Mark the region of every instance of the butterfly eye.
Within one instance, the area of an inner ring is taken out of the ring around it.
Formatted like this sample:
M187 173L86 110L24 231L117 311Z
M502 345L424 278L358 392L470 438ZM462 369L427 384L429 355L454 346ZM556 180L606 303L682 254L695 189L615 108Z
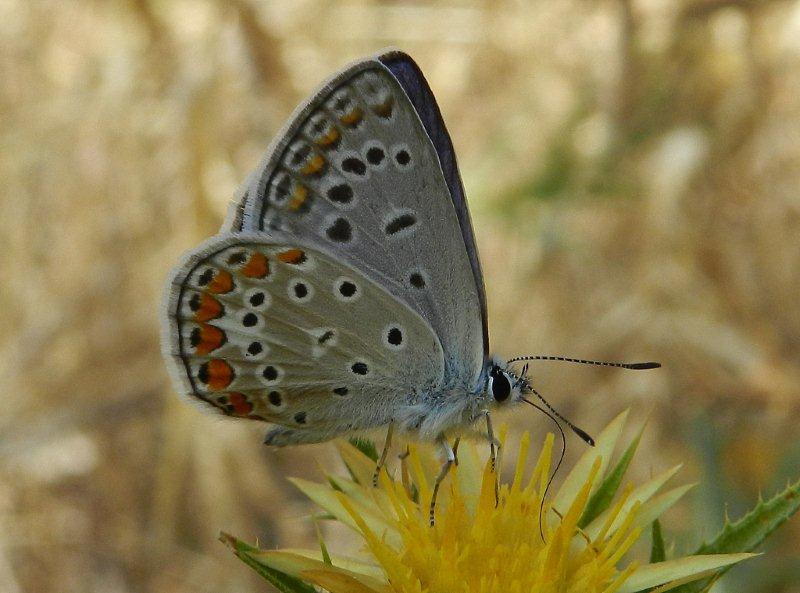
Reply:
M495 367L490 373L491 379L490 387L492 394L496 401L501 402L506 400L510 396L511 390L511 385L508 378L499 368Z

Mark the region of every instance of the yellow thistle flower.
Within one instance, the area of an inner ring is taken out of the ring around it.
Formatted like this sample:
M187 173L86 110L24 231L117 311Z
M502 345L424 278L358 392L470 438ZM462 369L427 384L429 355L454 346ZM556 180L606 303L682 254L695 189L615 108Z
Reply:
M625 555L647 527L691 488L683 485L659 494L660 490L679 468L670 469L635 488L628 487L615 499L614 495L638 441L638 436L616 467L609 471L609 462L626 418L624 412L601 433L594 448L584 453L553 498L541 502L552 464L553 434L547 436L532 474L526 479L524 474L529 450L529 434L522 436L513 481L500 487L498 504L495 498L495 475L489 462L481 462L476 444L461 445L459 460L440 491L435 526L429 526L428 511L437 459L425 449L412 447L400 481L382 472L378 489L372 486L373 461L350 445L340 445L341 454L352 475L350 479L330 475L328 484L292 480L303 492L335 518L356 530L365 540L365 559L331 558L323 544L321 553L294 550L260 551L228 536L223 536L241 558L256 569L271 570L289 579L281 591L309 590L294 587L310 583L332 593L556 593L632 593L655 587L660 591L700 578L753 554L725 554L692 556L650 564L640 564Z

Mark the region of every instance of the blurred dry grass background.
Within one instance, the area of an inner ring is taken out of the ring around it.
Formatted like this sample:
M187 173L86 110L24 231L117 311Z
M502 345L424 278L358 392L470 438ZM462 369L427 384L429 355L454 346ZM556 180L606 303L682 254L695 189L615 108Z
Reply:
M334 463L331 445L265 452L256 426L213 419L175 399L159 356L157 315L163 279L181 252L217 230L230 197L298 101L341 65L388 45L398 45L418 59L438 97L459 155L486 275L493 348L505 355L540 352L606 359L654 359L666 364L662 372L628 373L552 364L534 366L535 384L582 427L595 430L628 405L641 422L650 411L650 426L635 470L645 474L685 460L684 480L701 482L684 504L667 516L666 529L694 543L720 525L725 507L733 517L799 472L800 387L800 2L785 0L609 0L400 2L117 0L76 1L2 0L0 4L0 175L3 185L0 225L0 386L0 591L184 592L265 590L214 538L220 528L270 545L313 546L310 507L285 481L285 475L319 476L315 462ZM771 542L769 554L738 569L717 590L727 592L800 592L799 525L794 521ZM549 428L543 419L524 414L512 424L542 433ZM335 550L342 533L331 532L328 545ZM572 438L570 457L583 446Z

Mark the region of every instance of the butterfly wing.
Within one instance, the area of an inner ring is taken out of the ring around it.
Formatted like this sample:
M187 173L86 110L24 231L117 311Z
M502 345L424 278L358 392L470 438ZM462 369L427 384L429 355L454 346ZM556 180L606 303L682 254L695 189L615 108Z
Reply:
M412 59L399 52L393 52L357 63L334 77L299 108L250 181L231 224L231 231L282 231L332 255L349 266L360 271L407 304L428 321L441 342L445 359L445 384L473 389L479 376L488 347L485 296L470 220L451 142L430 89Z
M431 89L418 66L407 54L397 51L392 51L384 54L379 58L397 80L410 100L418 116L436 151L445 181L457 215L461 233L473 273L473 277L480 305L483 336L484 357L489 352L488 332L488 316L484 283L470 216L452 142L439 108Z
M306 247L278 233L268 237L262 233L218 236L188 255L169 281L163 350L184 393L207 403L226 415L269 421L286 428L272 433L271 444L323 441L340 433L383 425L390 421L397 405L413 404L417 395L442 383L444 359L440 343L429 324L416 312L361 273L345 265L328 253Z

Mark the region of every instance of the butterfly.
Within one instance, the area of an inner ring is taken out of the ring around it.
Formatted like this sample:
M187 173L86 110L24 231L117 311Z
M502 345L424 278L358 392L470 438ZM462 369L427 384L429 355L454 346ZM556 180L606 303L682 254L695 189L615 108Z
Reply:
M164 317L163 351L179 391L223 414L271 423L264 442L275 447L317 442L381 427L390 427L380 463L384 461L393 430L441 443L447 460L436 486L456 457L445 435L471 433L483 418L494 459L497 442L492 431L491 411L523 401L533 390L524 370L516 374L509 365L523 360L560 357L523 357L506 361L489 355L486 295L474 234L451 139L431 90L415 61L396 49L356 62L331 78L297 109L240 191L219 234L187 253L168 279Z

